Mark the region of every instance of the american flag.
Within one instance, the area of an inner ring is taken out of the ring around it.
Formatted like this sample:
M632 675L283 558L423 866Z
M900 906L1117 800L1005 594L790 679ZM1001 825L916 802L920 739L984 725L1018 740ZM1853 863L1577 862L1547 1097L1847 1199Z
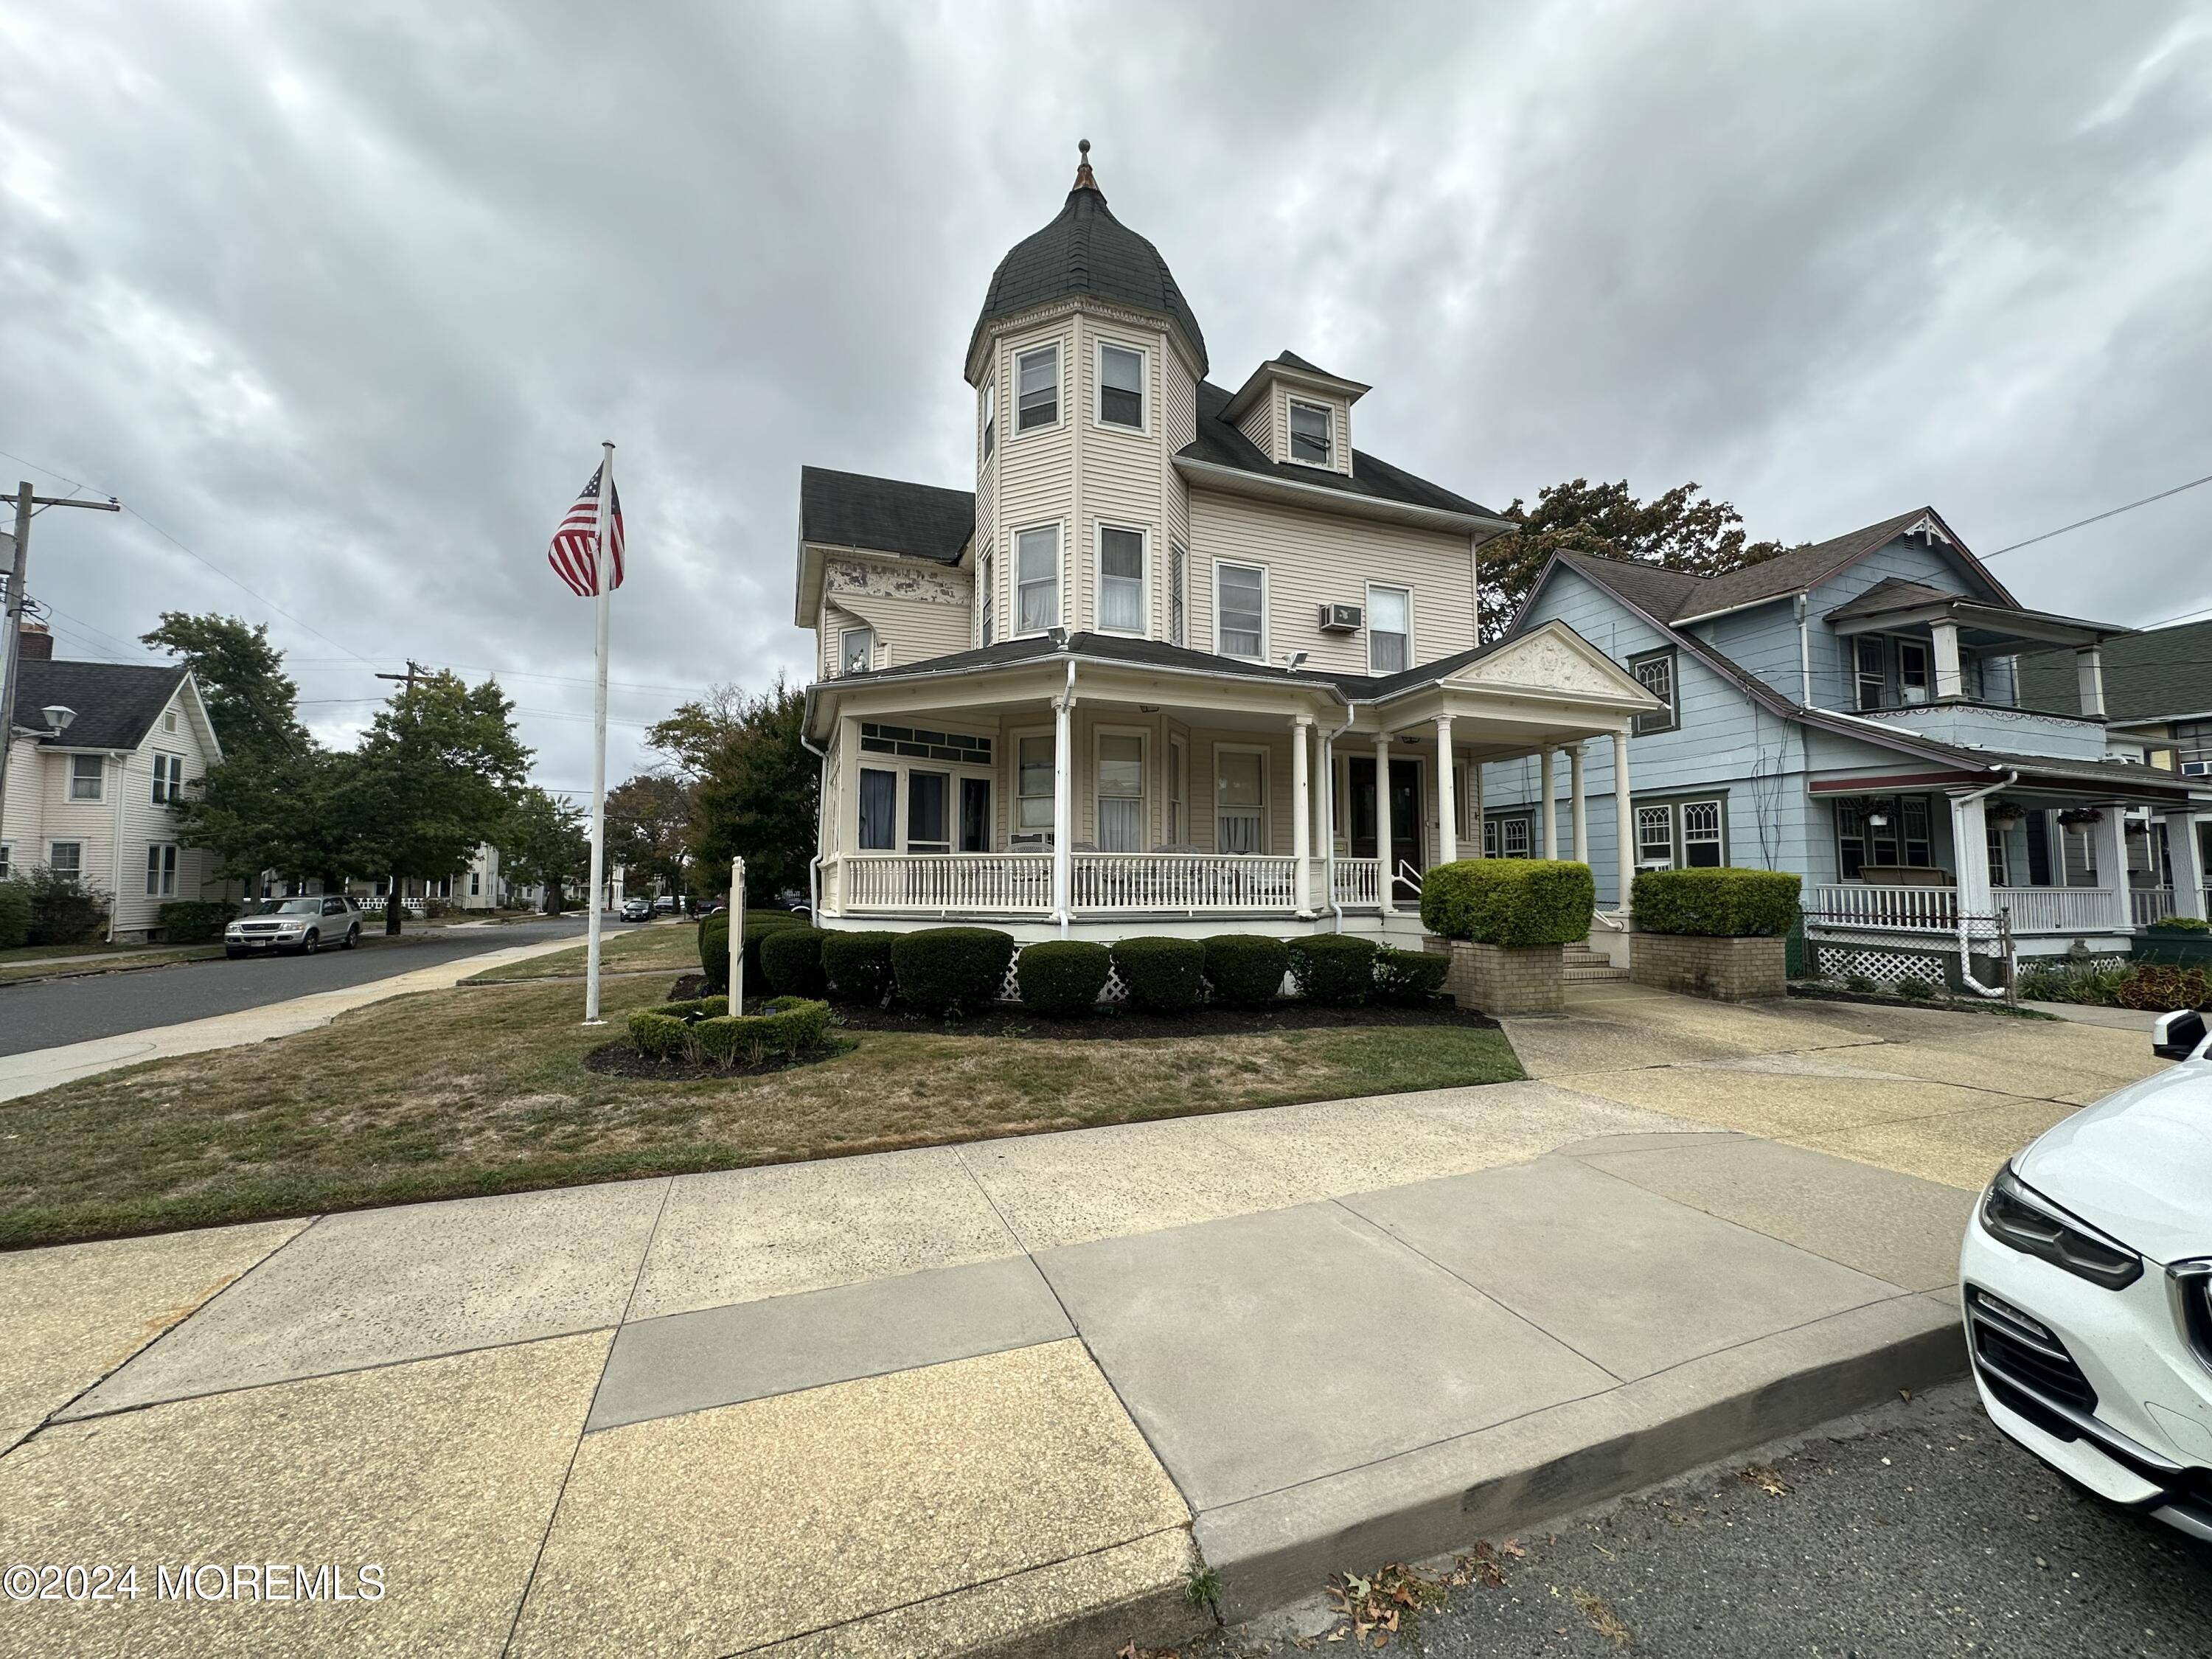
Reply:
M605 463L592 475L555 532L549 551L549 564L578 596L591 597L598 592L595 557L599 494ZM610 591L623 585L624 537L618 487L613 493L611 508L611 534Z

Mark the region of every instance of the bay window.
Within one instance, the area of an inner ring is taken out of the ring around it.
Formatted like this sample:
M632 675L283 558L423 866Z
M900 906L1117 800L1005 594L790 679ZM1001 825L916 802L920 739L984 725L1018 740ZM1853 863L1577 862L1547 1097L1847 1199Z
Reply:
M1130 853L1144 851L1143 739L1138 735L1101 732L1097 738L1097 843L1102 853Z
M858 829L858 847L862 850L895 851L896 845L896 812L897 775L890 770L865 768L860 770L860 818Z
M1055 425L1058 422L1059 365L1057 344L1018 354L1017 360L1018 387L1017 434Z
M1054 829L1054 738L1048 735L1023 737L1018 743L1016 813L1016 830L1024 832L1049 832Z
M1019 532L1016 538L1018 632L1026 635L1042 632L1058 625L1061 616L1059 592L1060 559L1060 531L1056 524Z
M1137 531L1102 526L1100 532L1100 569L1099 627L1105 631L1146 633L1144 537Z
M1099 398L1098 419L1101 423L1139 429L1145 426L1144 405L1145 356L1141 351L1102 342L1099 356Z

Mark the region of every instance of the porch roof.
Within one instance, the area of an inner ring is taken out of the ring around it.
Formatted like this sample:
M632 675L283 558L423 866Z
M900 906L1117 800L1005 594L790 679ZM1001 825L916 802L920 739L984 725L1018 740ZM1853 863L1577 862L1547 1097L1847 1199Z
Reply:
M2192 786L2192 781L2143 764L2120 761L2092 761L1998 751L1951 744L1914 735L1909 747L1930 760L1950 763L1872 778L1831 770L1811 777L1809 788L1818 795L1863 792L1873 787L1984 786L1996 781L1998 774L2018 772L2016 788L2025 791L2045 789L2073 796L2134 800L2166 805L2212 805L2212 789ZM1872 736L1888 739L1893 734L1878 732Z
M1888 577L1847 603L1826 612L1824 618L1844 633L1916 622L1948 620L1975 633L2004 640L2028 639L2061 644L2088 645L2135 631L2128 628L2013 606L1995 605L1967 595L1902 577Z

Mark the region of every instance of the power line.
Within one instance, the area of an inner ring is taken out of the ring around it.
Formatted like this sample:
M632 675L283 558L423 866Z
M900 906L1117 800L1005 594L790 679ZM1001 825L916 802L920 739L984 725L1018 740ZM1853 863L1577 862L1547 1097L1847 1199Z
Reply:
M1980 556L1985 561L2041 542L2212 482L2212 473L2203 477L2014 544Z

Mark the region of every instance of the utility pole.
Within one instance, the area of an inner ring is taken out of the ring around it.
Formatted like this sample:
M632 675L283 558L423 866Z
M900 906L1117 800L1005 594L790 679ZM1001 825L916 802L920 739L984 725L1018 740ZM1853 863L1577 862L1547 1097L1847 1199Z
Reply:
M27 552L33 511L53 506L120 512L120 503L112 497L106 501L36 496L29 482L22 481L16 492L10 573L4 615L5 639L0 641L5 668L0 668L0 840L4 838L6 781L15 731L15 712L21 653L21 630L27 599Z
M388 872L388 888L384 933L388 937L398 935L401 931L401 916L404 908L403 894L404 878L399 872ZM406 659L406 672L403 674L377 672L374 677L380 679L404 683L406 694L412 694L418 678L427 677L430 671L410 658Z

